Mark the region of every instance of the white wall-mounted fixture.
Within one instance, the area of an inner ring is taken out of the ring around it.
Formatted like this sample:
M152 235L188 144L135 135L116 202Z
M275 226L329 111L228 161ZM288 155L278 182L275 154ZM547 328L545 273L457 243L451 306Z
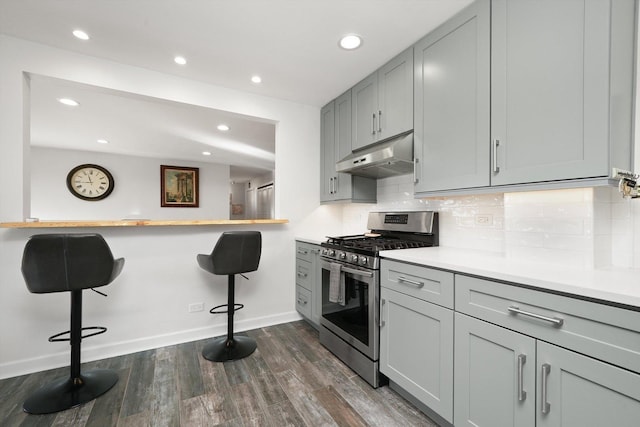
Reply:
M251 78L251 81L256 84L258 84L262 82L262 81L261 77L257 75L253 75Z
M187 61L183 56L177 56L174 58L174 62L179 65L186 65Z

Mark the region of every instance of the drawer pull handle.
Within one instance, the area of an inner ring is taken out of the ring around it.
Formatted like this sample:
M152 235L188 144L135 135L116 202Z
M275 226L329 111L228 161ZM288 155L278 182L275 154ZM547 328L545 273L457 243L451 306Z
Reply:
M552 367L548 364L542 364L542 394L541 398L542 402L541 410L542 414L548 414L550 411L550 404L547 400L548 396L548 376L550 373Z
M298 299L297 301L299 305L306 305L307 303L307 301L305 300Z
M304 273L298 272L297 275L302 278L307 277L307 273Z
M518 400L522 402L526 400L527 393L524 389L523 378L524 365L526 362L526 355L520 354L518 357L518 369L517 373L518 389Z
M386 301L383 299L381 300L381 305L379 317L379 326L380 328L384 326L385 324L384 319L383 321L384 306Z
M300 249L296 252L299 254L306 255L308 254L308 251L307 250Z
M399 276L398 279L398 281L410 284L419 287L417 288L421 288L424 286L424 282L419 282L408 279L407 278L403 276Z
M511 306L507 308L509 312L514 314L518 314L534 318L552 323L556 327L560 327L563 325L564 319L555 317L550 317L522 310L521 310L516 306Z

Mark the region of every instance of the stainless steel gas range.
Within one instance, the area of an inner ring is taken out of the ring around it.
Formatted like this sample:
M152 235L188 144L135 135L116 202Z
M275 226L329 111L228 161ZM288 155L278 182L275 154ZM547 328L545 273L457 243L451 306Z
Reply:
M328 238L321 246L322 296L322 310L320 334L320 342L375 388L382 384L379 369L379 348L380 280L379 275L380 251L421 247L438 246L438 213L431 211L411 211L407 212L369 212L367 227L371 232L360 235L352 235Z

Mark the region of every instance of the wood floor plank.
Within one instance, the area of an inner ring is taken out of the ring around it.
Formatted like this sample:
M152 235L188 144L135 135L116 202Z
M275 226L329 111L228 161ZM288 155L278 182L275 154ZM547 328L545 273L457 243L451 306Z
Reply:
M180 397L180 401L204 394L204 386L202 380L202 376L200 368L200 362L201 354L197 351L194 343L190 342L179 346L176 357L177 358L178 382Z
M84 427L92 427L113 426L117 425L121 411L123 402L123 398L129 381L130 367L123 367L115 371L119 378L117 383L108 391L93 402L92 409Z
M50 425L53 427L83 426L85 426L92 410L95 400L92 401L78 407L74 408L58 413L54 422Z
M223 425L235 419L240 419L237 410L229 411L227 405L227 397L216 393L209 393L181 401L180 407L180 425L197 427L202 426L210 426Z
M155 426L177 426L180 422L180 413L177 369L175 359L169 358L163 358L156 361L153 389L153 401L151 413L151 423Z
M241 383L231 387L231 392L239 413L243 420L244 421L263 417L263 410L266 406L258 392L252 385L251 383Z
M332 386L328 386L317 390L313 393L319 401L339 426L360 427L365 427L368 425L364 420L346 400L343 396L338 393Z
M376 390L376 391L381 397L384 404L392 408L394 412L398 414L402 419L406 420L405 425L431 427L437 427L437 424L427 417L414 406L388 387L382 387Z
M255 377L253 380L253 384L267 406L269 406L287 400L287 396L280 385L276 378L272 373L268 372L263 375Z
M155 364L155 350L150 350L138 353L131 363L131 369L126 389L121 412L121 417L125 418L151 409L151 403L153 400L153 384Z
M151 422L149 411L150 410L146 410L126 417L119 420L117 427L155 427Z
M295 427L304 426L305 423L296 410L291 402L287 399L267 407L266 411L271 421L271 424L277 427Z
M294 407L302 419L305 421L306 425L313 426L325 425L328 426L336 425L332 417L312 393L308 386L302 382L292 370L289 370L275 374L283 389Z
M224 369L227 376L228 381L231 386L243 383L249 382L252 378L250 372L247 367L248 366L241 361L243 360L238 360L236 361L229 361L223 363Z

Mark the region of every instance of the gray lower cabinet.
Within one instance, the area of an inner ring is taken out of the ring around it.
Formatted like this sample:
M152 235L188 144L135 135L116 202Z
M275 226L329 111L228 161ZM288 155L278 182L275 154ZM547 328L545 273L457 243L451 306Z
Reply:
M535 369L535 358L536 344L535 339L456 312L455 319L455 411L454 422L455 426L492 427L535 427L535 386L536 382Z
M363 202L376 203L377 181L372 179L336 172L336 163L351 152L351 89L325 106L321 110L321 180L320 199L322 203L335 202Z
M321 312L321 293L318 288L321 286L319 260L320 246L296 240L296 310L311 323L314 327L319 328Z
M450 305L453 297L453 274L435 270L383 260L381 267L380 358L380 371L394 383L449 422L453 421L453 310L430 302L431 297ZM447 288L444 300L439 288Z
M551 426L555 427L594 426L636 426L640 417L640 375L580 354L456 312L455 323L455 426L494 427L518 427Z
M566 427L581 426L636 426L640 416L640 313L618 308L456 274L455 354L455 425L483 427L540 426Z

